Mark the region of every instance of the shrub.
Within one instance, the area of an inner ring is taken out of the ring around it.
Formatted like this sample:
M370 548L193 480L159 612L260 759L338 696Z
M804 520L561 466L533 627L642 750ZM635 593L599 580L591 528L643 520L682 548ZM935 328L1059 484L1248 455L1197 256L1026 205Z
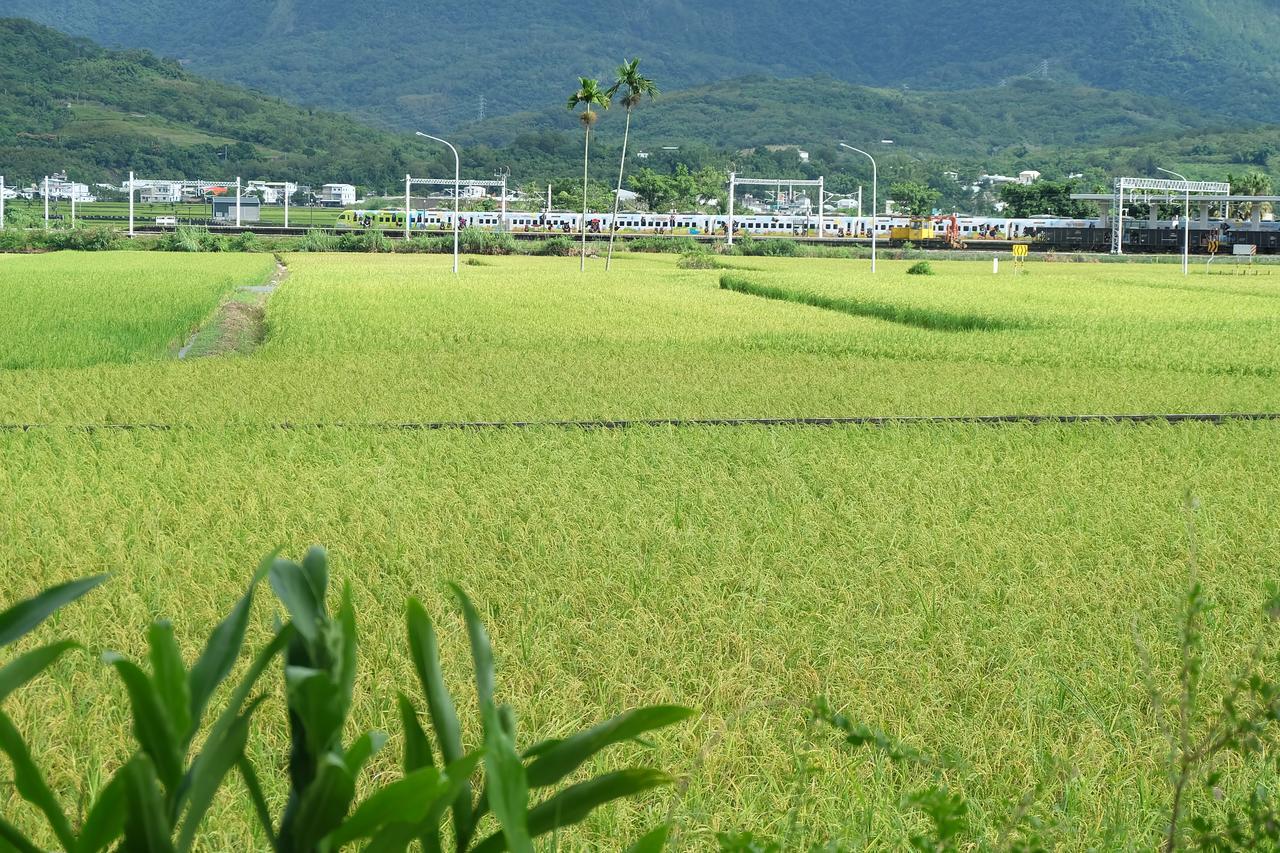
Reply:
M266 247L263 239L253 232L246 231L238 234L231 238L229 242L229 250L237 252L256 253L266 251Z
M711 270L724 268L724 264L713 254L703 251L704 252L685 253L677 262L677 268L681 269L702 270Z
M181 226L173 231L162 234L156 244L157 250L172 252L196 252L205 251L202 236L208 234L207 230L186 226Z
M745 235L734 245L734 253L743 256L794 257L800 255L800 246L796 241L785 239L769 239L757 240L749 235Z
M359 252L380 253L391 252L395 248L393 243L381 230L367 230L360 232L349 232L340 234L337 238L336 245L337 250L343 252Z
M504 232L492 232L473 227L466 227L460 232L459 241L461 253L480 255L511 255L517 252L515 239L511 234Z
M301 252L333 252L338 250L339 239L336 235L322 230L312 229L299 239L295 245L294 250Z
M935 275L934 271L929 261L919 261L907 269L907 274L912 275Z
M574 256L578 251L578 245L569 237L562 235L556 235L544 240L534 242L529 249L530 254L539 256L566 257Z
M609 747L687 719L692 711L678 706L652 706L627 712L570 736L518 747L518 727L509 707L498 703L492 648L477 610L462 589L453 586L471 646L482 744L466 749L456 704L442 675L436 631L422 604L411 598L406 607L408 649L429 714L431 735L409 690L398 691L403 750L402 775L393 781L361 779L365 765L389 740L382 732L364 732L347 742L357 663L356 615L349 584L342 587L336 614L328 612L329 567L325 551L313 547L300 563L268 556L241 599L211 634L189 670L170 623L157 621L148 628L149 668L114 653L104 657L122 680L131 710L136 750L100 791L83 820L71 820L46 781L21 733L0 709L0 750L8 756L18 780L12 791L41 813L63 850L188 851L199 844L201 823L235 768L272 849L281 853L322 853L365 844L367 849L405 851L416 842L439 851L443 816L451 811L457 851L534 850L532 840L581 821L603 805L671 783L670 777L650 767L627 768L566 786L564 781ZM248 746L256 715L267 697L258 683L271 665L281 665L290 744L288 756L273 755L261 765L253 764ZM57 586L0 614L0 648L20 638L57 610L104 582L102 576ZM219 688L237 666L246 637L255 589L264 577L288 614L229 690ZM62 642L29 651L0 669L0 701L38 676L77 643ZM288 767L289 796L278 818L262 795L261 775ZM33 851L43 849L0 818L0 843L7 849ZM668 829L664 824L645 837L646 850L661 850ZM487 837L476 837L480 819L492 812L499 829ZM356 804L357 783L369 794ZM530 806L531 792L539 791L539 803ZM211 711L214 696L225 704Z
M677 253L681 254L702 251L704 246L698 241L688 236L666 237L644 237L629 241L626 245L628 250L635 252L658 253Z

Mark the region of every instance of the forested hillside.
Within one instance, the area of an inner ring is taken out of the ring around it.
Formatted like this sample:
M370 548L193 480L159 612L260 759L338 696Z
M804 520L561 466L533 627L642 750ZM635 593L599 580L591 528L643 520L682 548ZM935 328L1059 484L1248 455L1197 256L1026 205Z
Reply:
M438 156L405 137L363 127L348 117L291 106L284 101L192 76L176 63L142 51L112 52L28 21L0 20L0 171L14 181L66 169L82 180L119 180L130 167L148 177L272 178L318 183L340 179L360 183L395 183L413 164L419 172Z
M951 0L903 0L890 4L859 0L797 8L781 2L651 0L647 3L491 0L481 4L383 0L373 5L331 0L201 0L0 0L0 13L26 16L113 45L143 47L183 60L192 70L262 89L303 104L341 109L388 126L450 128L477 119L482 98L489 117L517 112L561 100L577 74L603 74L624 56L639 55L670 90L753 74L779 77L823 74L861 85L897 88L972 89L1027 76L1160 96L1205 110L1280 122L1280 10L1274 0L1080 0L1070 3L983 4Z

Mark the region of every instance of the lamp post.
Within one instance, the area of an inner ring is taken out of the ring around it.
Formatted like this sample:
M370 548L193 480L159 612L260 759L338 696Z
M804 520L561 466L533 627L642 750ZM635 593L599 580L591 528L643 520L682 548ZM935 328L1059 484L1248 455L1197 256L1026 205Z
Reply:
M1190 192L1189 181L1185 176L1168 169L1157 167L1158 171L1174 176L1188 185L1185 189L1184 232L1183 272L1185 276L1189 275L1190 217Z
M878 209L878 167L874 157L869 153L845 143L841 142L839 146L868 157L871 162L873 171L872 229L872 246L871 269L872 273L876 273L877 249L877 236L878 224L877 219Z
M456 148L444 139L426 134L419 131L416 135L446 145L452 152L455 159L454 206L453 226L454 248L453 271L456 276L459 271L459 222L460 158Z

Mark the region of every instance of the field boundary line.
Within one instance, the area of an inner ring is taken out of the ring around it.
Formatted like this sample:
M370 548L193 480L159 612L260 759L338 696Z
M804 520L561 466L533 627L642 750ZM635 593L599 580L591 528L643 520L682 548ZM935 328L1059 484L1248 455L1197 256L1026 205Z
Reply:
M933 425L964 425L987 426L1057 424L1100 424L1104 425L1205 423L1219 425L1235 422L1280 421L1280 412L1237 413L1027 414L959 416L875 416L764 418L677 418L590 420L349 422L327 422L227 423L214 426L224 429L264 429L286 431L322 430L419 431L467 431L535 429L539 428L588 431L643 428L756 427L882 427ZM43 423L0 423L0 432L26 432L52 430L145 432L149 431L208 430L209 426L199 424L131 423L69 424Z

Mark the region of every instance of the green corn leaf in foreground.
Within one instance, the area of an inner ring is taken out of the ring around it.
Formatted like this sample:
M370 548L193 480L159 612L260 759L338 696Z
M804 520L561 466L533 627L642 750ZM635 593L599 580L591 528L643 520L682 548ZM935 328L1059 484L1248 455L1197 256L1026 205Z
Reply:
M54 663L63 654L71 649L78 648L79 644L72 641L63 641L35 649L25 653L14 659L0 669L0 704L13 692L33 679Z
M125 792L124 837L124 850L130 853L172 853L173 849L163 795L160 789L154 767L145 753L139 753L120 771Z
M79 843L74 853L97 853L109 847L124 832L124 817L126 809L125 773L121 770L113 777L97 796L80 831Z
M152 624L148 632L149 655L152 671L152 680L160 699L161 705L166 713L175 736L181 740L183 747L187 745L187 737L192 727L191 706L188 677L174 634L172 624L166 621L159 621Z
M439 657L438 642L430 619L421 603L411 597L407 605L407 622L411 656L427 701L428 711L438 742L443 764L451 764L461 759L464 753L461 736L461 727L451 695L445 683ZM470 783L462 785L453 810L454 829L460 848L465 849L474 832L474 823L472 819ZM430 762L429 746L425 758Z
M294 635L291 627L285 626L279 630L271 642L257 654L249 669L242 678L210 731L203 748L193 761L184 780L184 794L180 797L175 811L180 810L184 801L188 801L187 812L180 837L180 844L189 844L194 837L194 831L212 799L212 793L219 786L211 781L224 779L226 771L221 768L223 757L219 752L219 745L227 743L231 729L236 725L243 706L256 683L268 666L281 652ZM272 830L269 821L264 825L270 836ZM202 791L208 792L209 800L202 800ZM246 778L253 794L252 783Z
M323 838L343 823L355 794L355 783L343 760L333 754L327 754L320 760L314 780L302 793L297 813L293 822L294 838L292 849L300 852L314 850Z
M505 847L516 853L532 853L533 847L529 827L525 821L528 801L528 786L525 769L515 748L514 735L504 723L495 700L495 670L491 645L486 631L473 604L459 586L451 585L463 611L471 646L478 697L483 723L486 778L485 793L502 829Z
M632 740L647 732L675 724L689 718L694 712L690 709L678 706L652 706L626 712L589 729L526 754L534 753L536 757L528 767L527 772L529 786L533 788L551 785L566 777L599 751L613 744Z
M582 821L597 808L615 800L635 795L672 782L672 777L658 770L646 768L635 768L613 772L565 789L529 811L527 818L527 826L532 837L537 837ZM493 834L473 848L472 853L497 853L510 849L502 834Z
M10 644L31 631L55 611L79 598L107 580L108 575L97 575L52 587L29 599L23 601L0 613L0 647Z
M66 850L74 850L75 838L68 820L31 756L29 749L9 717L0 710L0 748L8 757L13 768L15 789L20 796L43 813L52 831Z
M189 675L190 719L197 723L202 717L209 698L231 671L242 647L255 589L261 578L265 576L279 552L270 555L263 561L244 595L236 604L228 615L211 633L202 654L192 666ZM188 732L184 734L188 740L194 732Z
M164 710L161 698L153 683L140 668L118 654L109 653L103 657L109 665L114 666L124 683L129 696L133 718L133 732L138 743L151 760L147 765L160 780L167 792L175 792L182 777L182 757L170 722Z
M21 853L46 853L33 843L14 826L0 817L0 851L7 853L11 850Z
M626 849L626 853L659 853L665 848L671 829L671 823L664 823L647 833Z
M275 559L269 571L269 579L271 587L288 612L296 629L303 639L314 648L319 643L322 624L327 621L324 608L324 590L316 588L314 584L321 576L312 559L313 569L310 573L297 563L283 559Z

